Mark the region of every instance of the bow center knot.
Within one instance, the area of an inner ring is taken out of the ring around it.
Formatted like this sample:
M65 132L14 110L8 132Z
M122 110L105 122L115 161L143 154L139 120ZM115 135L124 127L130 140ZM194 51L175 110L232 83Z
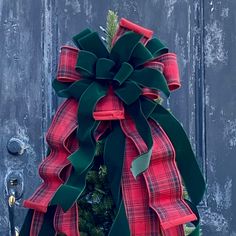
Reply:
M101 80L107 80L114 81L114 83L119 86L121 85L127 80L134 70L132 65L126 62L120 63L122 64L116 63L112 60L107 58L99 58L96 63L96 76L95 74L96 79Z

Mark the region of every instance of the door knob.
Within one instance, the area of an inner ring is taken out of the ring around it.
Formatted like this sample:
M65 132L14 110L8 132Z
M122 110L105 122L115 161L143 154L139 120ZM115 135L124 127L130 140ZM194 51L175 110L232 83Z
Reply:
M13 137L11 138L10 138L7 144L7 149L10 154L15 155L23 155L24 151L25 151L25 147L24 142L17 138Z

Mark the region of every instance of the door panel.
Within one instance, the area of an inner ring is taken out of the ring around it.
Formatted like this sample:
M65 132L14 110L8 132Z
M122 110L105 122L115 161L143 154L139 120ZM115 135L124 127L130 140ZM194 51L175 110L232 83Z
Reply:
M206 164L208 189L207 194L207 207L202 213L206 235L215 232L214 235L224 236L231 236L236 235L236 184L235 186L236 174L235 169L236 161L235 157L236 153L236 111L235 107L236 99L236 78L235 80L236 69L234 61L236 56L236 36L236 17L235 13L236 9L236 1L204 1L204 70L205 92L205 103L206 129L205 135L206 137L206 156L207 166Z
M8 178L10 174L14 177L17 177L19 182L23 181L23 196L15 203L15 224L19 227L22 223L25 212L21 206L22 199L31 194L35 189L39 183L39 179L37 171L37 167L44 154L44 130L46 130L47 122L48 104L51 104L50 97L47 97L47 89L48 83L45 76L49 74L45 69L47 69L44 64L49 63L50 59L47 54L44 36L44 31L40 31L46 29L44 24L45 14L44 5L39 1L34 1L26 0L16 1L0 0L0 53L1 57L0 69L1 73L0 88L0 92L1 98L0 103L1 117L0 122L1 144L0 173L0 235L6 236L10 234L10 229L8 205L8 195L6 190L8 183ZM21 143L24 150L22 155L13 155L8 152L7 147L11 150L17 149L17 142L8 143L12 137L18 139Z
M16 2L4 0L0 0L0 51L1 59L0 70L3 76L0 82L1 99L0 106L2 111L1 118L1 128L0 190L3 197L0 201L0 235L9 235L9 221L7 203L7 197L5 193L5 180L10 172L18 173L24 180L24 192L15 211L16 226L20 226L25 212L20 205L23 199L32 194L39 182L37 167L45 153L45 146L44 137L52 116L61 100L56 98L51 87L51 80L55 77L59 47L65 44L72 44L71 37L86 27L90 27L102 34L99 29L100 25L105 26L106 13L110 9L117 11L119 16L127 18L154 30L157 36L173 51L177 53L182 83L182 88L172 94L166 104L181 122L189 136L198 160L207 181L208 190L200 207L203 235L236 236L235 201L235 178L236 174L233 168L235 164L236 143L235 96L234 92L236 88L234 59L236 52L235 46L236 40L236 17L234 13L236 9L236 3L229 0L225 1L195 0L191 1L181 0L154 0L146 1L136 0L110 1L74 0L59 1L51 0L37 1L21 0ZM6 150L7 142L12 137L16 137L24 143L25 151L22 156L13 156Z

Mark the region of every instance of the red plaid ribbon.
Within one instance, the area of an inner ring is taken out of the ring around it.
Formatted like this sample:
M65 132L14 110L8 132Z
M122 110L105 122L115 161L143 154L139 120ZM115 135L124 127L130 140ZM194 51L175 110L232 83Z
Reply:
M131 163L135 157L147 151L146 145L140 136L133 121L125 112L122 102L116 97L111 89L105 97L99 101L94 112L94 119L99 120L104 120L96 131L96 140L101 136L109 125L109 120L118 119L126 138L124 165L122 177L122 192L127 216L130 228L130 232L132 236L180 236L184 235L183 224L196 219L196 217L182 198L183 192L180 175L175 162L175 151L168 137L160 126L152 120L149 121L152 133L154 146L150 165L147 171L146 171L135 180L130 170ZM71 165L66 158L78 148L77 140L75 136L75 131L77 127L77 116L78 102L73 99L67 99L60 107L55 115L51 125L47 134L47 139L50 149L50 153L47 158L43 161L39 168L39 173L44 182L41 185L36 191L33 196L24 202L24 206L28 208L34 209L34 213L31 226L30 236L36 236L39 234L47 208L56 191L67 179L71 170ZM76 62L79 51L76 48L64 46L61 51L58 69L57 80L64 82L73 82L81 79L80 74L75 69ZM165 75L170 91L180 87L178 67L175 54L171 53L167 53L156 58L145 66L158 69ZM57 233L63 233L69 236L79 236L78 223L78 207L76 204L65 213L58 205L54 218L54 228ZM146 29L122 19L118 30L113 40L113 44L127 29L143 34L142 42L146 43L152 35L152 31ZM159 98L159 92L148 88L143 88L143 95L153 99Z

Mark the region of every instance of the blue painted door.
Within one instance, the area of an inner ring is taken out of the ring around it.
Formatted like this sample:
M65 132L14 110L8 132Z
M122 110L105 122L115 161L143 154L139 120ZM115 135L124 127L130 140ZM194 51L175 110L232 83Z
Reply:
M100 25L104 26L108 9L116 10L120 16L125 17L154 30L159 37L178 55L182 84L182 88L174 93L168 101L167 105L181 121L189 136L193 146L207 182L207 192L200 207L203 235L212 236L236 236L236 188L235 184L236 148L236 81L235 77L236 71L235 61L236 53L236 2L232 0L194 0L190 1L182 0L152 0L148 1L134 0L110 1L76 0L57 1L53 0L20 0L16 1L0 0L0 70L1 74L0 85L0 127L1 135L0 144L1 148L0 169L0 235L7 236L14 232L13 226L20 228L25 212L21 205L23 199L31 195L40 181L37 172L37 166L45 155L46 146L44 138L52 116L60 101L54 95L51 88L51 82L55 75L59 47L64 44L71 44L71 37L85 27L91 27L98 31ZM17 198L13 207L9 208L9 198L12 193L12 189L16 191Z

